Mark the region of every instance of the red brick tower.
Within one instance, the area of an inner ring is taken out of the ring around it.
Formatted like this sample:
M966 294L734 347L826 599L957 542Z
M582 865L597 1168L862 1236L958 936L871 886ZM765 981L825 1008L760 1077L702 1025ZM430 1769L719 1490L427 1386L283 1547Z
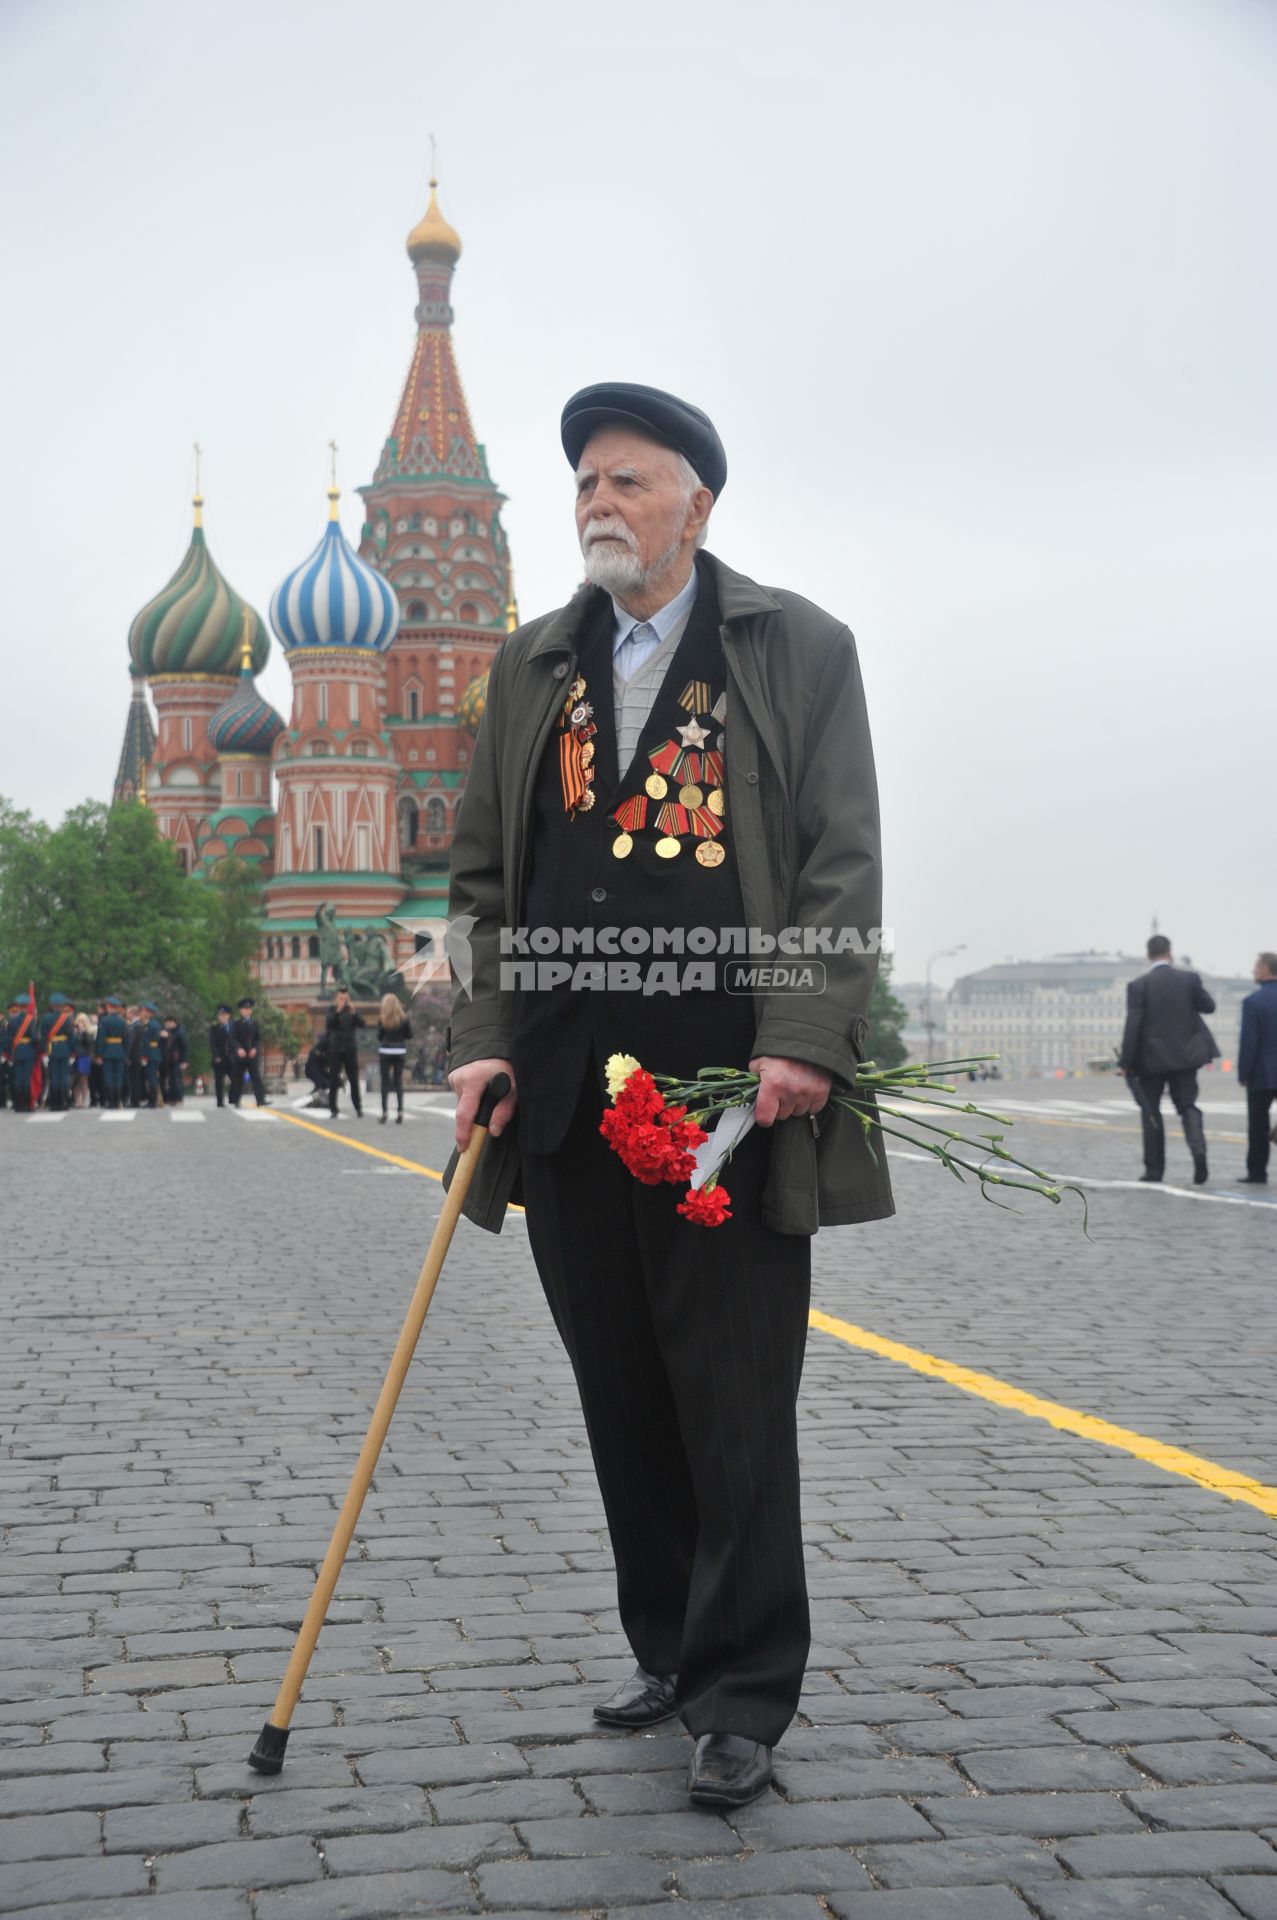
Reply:
M406 881L425 912L441 910L431 897L441 888L455 812L468 767L472 738L459 719L460 701L472 679L484 673L512 621L513 592L508 547L499 514L504 498L489 475L485 449L475 436L453 351L451 285L462 242L439 210L434 179L428 211L406 240L418 287L416 342L399 406L371 484L359 489L366 507L359 555L382 574L398 595L402 621L386 656L387 728L400 769L395 798L397 836Z

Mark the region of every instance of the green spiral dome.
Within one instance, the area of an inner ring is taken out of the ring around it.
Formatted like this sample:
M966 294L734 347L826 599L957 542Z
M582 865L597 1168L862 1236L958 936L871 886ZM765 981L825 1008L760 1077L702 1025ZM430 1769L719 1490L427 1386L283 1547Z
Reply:
M261 671L269 656L269 638L260 619L227 582L209 554L202 526L201 501L197 496L195 524L187 553L167 585L135 615L128 634L132 670L138 675L197 674L236 676L245 639L249 641L253 674Z

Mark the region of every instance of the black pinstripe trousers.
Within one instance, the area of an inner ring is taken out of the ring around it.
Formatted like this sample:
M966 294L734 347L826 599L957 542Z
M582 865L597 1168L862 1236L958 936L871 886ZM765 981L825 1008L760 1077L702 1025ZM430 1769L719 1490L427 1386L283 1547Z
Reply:
M796 1413L810 1298L810 1241L771 1232L760 1220L770 1136L756 1128L741 1145L724 1174L734 1218L715 1229L695 1226L676 1214L678 1187L646 1188L632 1178L597 1132L603 1100L591 1074L562 1147L554 1155L523 1154L523 1187L531 1246L553 1316L576 1376L611 1537L622 1623L640 1666L655 1674L678 1674L678 1711L691 1734L731 1733L775 1745L796 1711L810 1639L801 1529Z

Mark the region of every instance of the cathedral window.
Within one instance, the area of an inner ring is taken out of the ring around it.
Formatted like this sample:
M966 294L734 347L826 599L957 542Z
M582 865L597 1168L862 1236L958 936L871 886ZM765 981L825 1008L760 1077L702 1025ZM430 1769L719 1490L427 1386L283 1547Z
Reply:
M416 689L409 691L407 703L407 716L410 721L417 721L420 717L420 695Z
M312 757L325 757L329 751L327 743L321 740L311 742L310 753Z
M357 740L351 743L350 752L353 757L367 757L369 752L368 743L363 740Z
M320 826L315 826L312 831L313 871L323 871L325 864L325 842L324 829Z
M400 804L398 815L400 848L405 851L411 851L416 844L420 821L419 811L415 803L410 799Z
M291 957L295 960L300 958L300 938L294 934L291 940Z
M349 718L353 725L359 722L359 688L357 684L352 684L349 690Z
M372 868L372 853L371 830L367 824L362 823L356 826L355 837L356 865L357 869L366 872Z
M427 616L427 610L424 602L414 601L408 605L406 618L410 621L424 621Z
M443 834L446 830L446 809L443 801L437 797L433 796L426 801L426 832L431 835Z
M187 716L182 718L182 745L184 751L191 751L193 744L192 722L191 717Z
M327 683L321 683L318 688L317 697L317 714L320 724L326 724L328 720L328 690Z
M309 935L307 945L308 957L313 960L319 959L319 940L318 935Z

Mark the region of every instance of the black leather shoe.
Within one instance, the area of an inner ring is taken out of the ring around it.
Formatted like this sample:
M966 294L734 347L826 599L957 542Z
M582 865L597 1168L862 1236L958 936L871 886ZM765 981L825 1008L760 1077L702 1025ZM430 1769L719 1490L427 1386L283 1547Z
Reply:
M675 1709L676 1676L654 1676L639 1667L608 1699L593 1708L594 1718L606 1725L628 1729L649 1727L673 1717Z
M1154 1174L1146 1171L1139 1176L1141 1182L1146 1183L1160 1183L1162 1179L1162 1174Z
M771 1748L743 1737L729 1734L707 1734L697 1740L689 1771L688 1790L690 1799L696 1804L714 1808L737 1808L750 1802L765 1790L772 1780Z
M1244 1176L1239 1176L1236 1183L1241 1184L1254 1184L1261 1185L1268 1184L1268 1175L1256 1176L1248 1174Z
M1194 1184L1199 1186L1207 1183L1208 1177L1208 1168L1206 1156L1202 1156L1194 1160Z

